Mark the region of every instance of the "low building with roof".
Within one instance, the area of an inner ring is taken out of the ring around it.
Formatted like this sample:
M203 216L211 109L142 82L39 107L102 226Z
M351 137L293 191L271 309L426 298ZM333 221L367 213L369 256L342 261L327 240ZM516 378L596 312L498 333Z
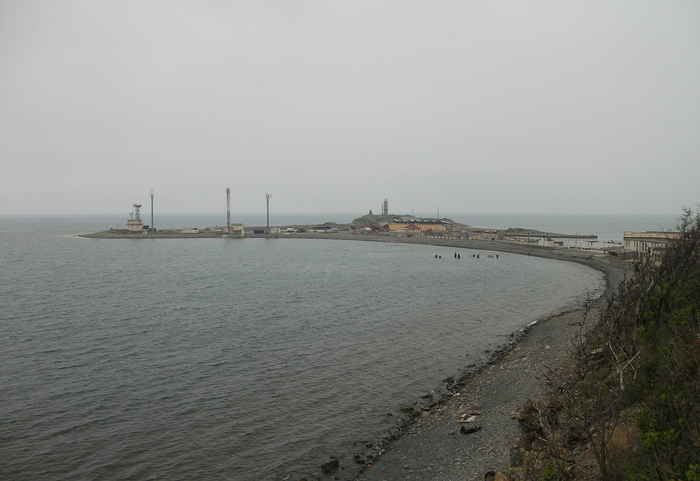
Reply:
M504 234L505 239L529 243L536 243L541 246L558 246L570 248L589 249L597 249L599 246L597 235L589 234L563 234L544 232L534 230L515 228L517 229L508 229Z
M430 233L445 233L451 231L451 224L437 219L423 219L410 216L403 216L393 218L386 223L386 227L390 232L405 233L419 233L423 234Z
M641 232L625 231L623 237L623 244L625 250L648 254L655 260L660 260L668 245L673 239L677 239L681 233L674 231L651 231Z

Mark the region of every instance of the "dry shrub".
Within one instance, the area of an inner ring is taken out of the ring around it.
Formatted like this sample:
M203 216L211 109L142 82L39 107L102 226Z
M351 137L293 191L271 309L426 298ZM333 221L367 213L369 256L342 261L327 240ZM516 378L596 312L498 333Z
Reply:
M520 411L519 420L523 430L519 479L528 480L630 479L636 481L659 479L700 481L700 315L700 216L687 209L679 221L679 238L671 242L659 262L649 254L636 263L634 274L620 285L596 320L592 329L578 337L574 348L575 362L562 378L550 378L550 386L555 396L545 402L529 401ZM592 459L597 469L592 470Z

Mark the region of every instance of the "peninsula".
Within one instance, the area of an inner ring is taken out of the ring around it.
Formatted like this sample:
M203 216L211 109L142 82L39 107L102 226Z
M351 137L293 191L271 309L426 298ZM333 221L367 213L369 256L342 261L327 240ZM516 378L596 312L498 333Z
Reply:
M326 222L312 225L306 224L292 224L273 226L245 226L241 224L231 224L227 226L189 227L174 229L133 228L133 223L122 229L111 228L105 231L79 235L87 238L110 239L165 239L240 238L244 237L259 238L311 238L321 235L325 238L339 238L402 242L409 240L430 239L429 243L446 240L501 241L548 247L562 247L605 252L619 248L619 244L599 242L596 235L554 233L518 227L505 229L486 228L460 223L448 218L423 218L407 215L388 215L380 216L369 214L354 219L348 223Z

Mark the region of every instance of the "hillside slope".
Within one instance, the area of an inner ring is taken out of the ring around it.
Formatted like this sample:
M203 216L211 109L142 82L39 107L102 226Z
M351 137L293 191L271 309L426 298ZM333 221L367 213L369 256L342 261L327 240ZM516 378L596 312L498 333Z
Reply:
M632 277L622 282L592 330L577 343L575 363L564 377L550 383L552 390L551 397L545 401L530 401L518 413L523 437L513 456L515 466L507 475L510 480L594 480L700 480L700 214L687 210L679 221L680 238L670 244L658 265L650 258L642 259L636 266Z

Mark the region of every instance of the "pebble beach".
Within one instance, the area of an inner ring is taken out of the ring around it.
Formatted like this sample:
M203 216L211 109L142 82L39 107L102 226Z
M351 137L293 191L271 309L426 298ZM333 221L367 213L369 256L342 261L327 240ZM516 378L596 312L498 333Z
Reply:
M539 400L547 396L546 377L555 376L570 366L574 339L597 319L597 315L607 297L624 277L627 270L602 258L567 250L539 249L516 244L494 242L484 247L490 250L548 257L555 257L587 264L604 272L607 279L606 294L584 307L541 320L525 329L520 337L509 347L494 355L491 362L468 375L462 388L429 411L424 412L395 440L391 442L377 459L363 467L352 479L363 481L420 480L482 480L486 472L506 470L511 464L511 449L518 441L520 430L513 414L529 400ZM469 434L462 434L462 426L469 428L479 426L479 430ZM445 246L448 241L429 242ZM476 248L478 244L469 243L469 248ZM473 416L471 424L463 422Z

